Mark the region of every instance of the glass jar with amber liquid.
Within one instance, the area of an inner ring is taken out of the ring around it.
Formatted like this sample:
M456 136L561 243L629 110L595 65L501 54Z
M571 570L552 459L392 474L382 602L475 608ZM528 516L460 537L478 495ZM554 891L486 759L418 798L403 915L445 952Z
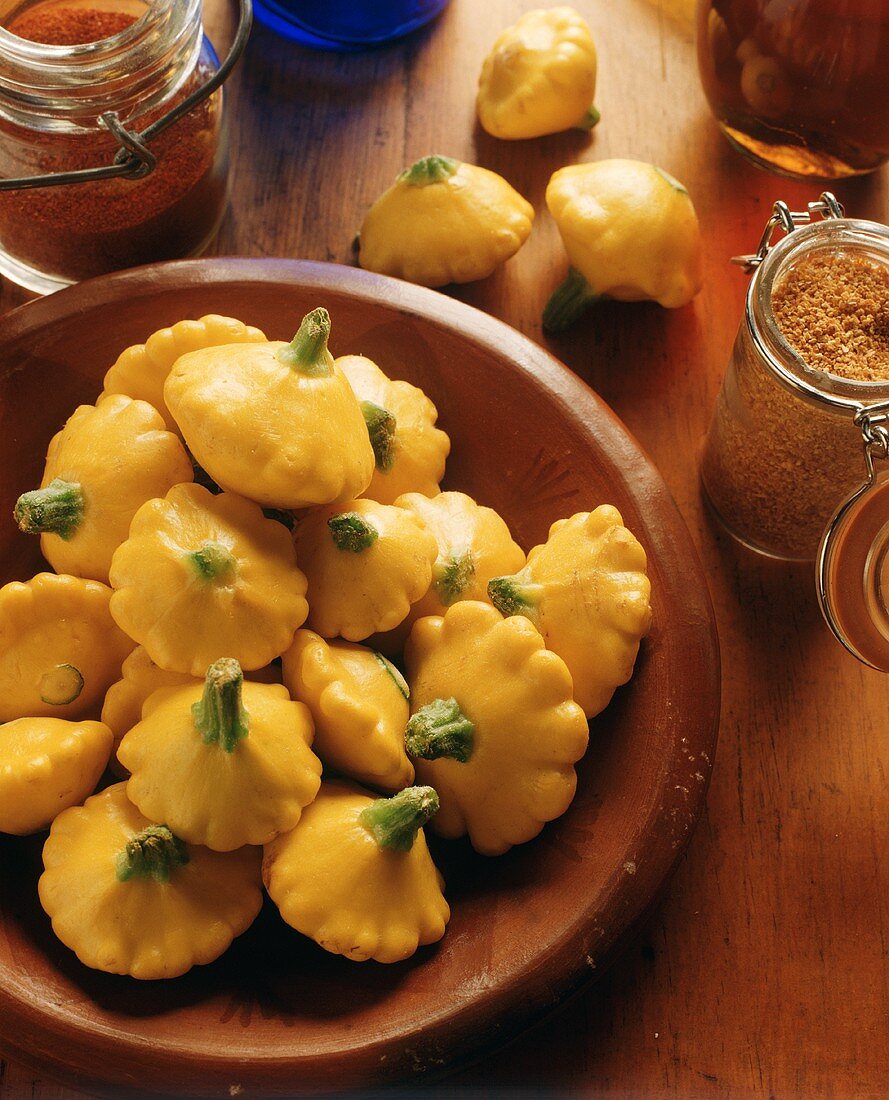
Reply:
M755 163L791 176L838 178L871 172L889 159L889 0L699 0L697 20L698 61L704 90L724 134L733 145Z

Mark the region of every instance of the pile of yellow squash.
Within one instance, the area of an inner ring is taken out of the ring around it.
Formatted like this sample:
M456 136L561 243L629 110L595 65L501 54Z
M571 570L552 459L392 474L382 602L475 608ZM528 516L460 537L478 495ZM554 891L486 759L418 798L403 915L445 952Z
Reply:
M629 678L651 616L645 552L610 505L560 520L526 558L500 515L460 492L439 492L451 444L427 395L359 355L334 359L329 350L330 318L320 307L307 314L292 342L268 341L261 331L220 315L179 323L122 352L95 404L78 408L50 444L42 484L19 497L14 517L23 533L37 534L51 571L0 588L0 831L21 836L49 828L38 894L58 937L88 966L141 979L173 977L218 957L259 913L264 886L287 923L325 948L354 960L396 962L443 937L450 913L423 826L449 838L467 835L478 852L494 856L531 839L571 804L590 719ZM101 786L108 767L120 781Z

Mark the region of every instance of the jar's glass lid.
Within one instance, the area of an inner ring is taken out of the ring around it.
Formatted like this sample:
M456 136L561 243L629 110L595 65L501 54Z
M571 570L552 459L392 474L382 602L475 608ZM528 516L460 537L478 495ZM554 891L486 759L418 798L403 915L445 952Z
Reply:
M889 671L889 468L874 476L841 506L822 538L817 563L817 587L820 606L828 625L845 647L863 662L881 671Z

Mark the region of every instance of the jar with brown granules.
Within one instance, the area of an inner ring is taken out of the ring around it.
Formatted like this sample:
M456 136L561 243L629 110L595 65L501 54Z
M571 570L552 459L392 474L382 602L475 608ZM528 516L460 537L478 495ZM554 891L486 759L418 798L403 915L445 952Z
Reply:
M791 212L785 204L777 202L756 255L737 258L754 274L748 290L746 308L704 447L701 475L705 494L722 523L736 539L758 552L783 560L819 560L819 588L826 614L839 586L841 604L850 591L864 600L854 617L874 620L870 612L883 606L879 582L882 558L872 543L889 524L889 503L876 507L884 477L882 460L889 456L889 230L886 225L845 218L835 198L827 192L804 213ZM886 627L874 645L889 647L889 619L883 609ZM867 576L852 578L837 572L838 560L846 571L862 569ZM872 538L865 548L861 526L866 512ZM852 544L861 560L857 565L847 555ZM787 234L773 247L772 239L781 229ZM858 524L850 540L847 529L853 518Z

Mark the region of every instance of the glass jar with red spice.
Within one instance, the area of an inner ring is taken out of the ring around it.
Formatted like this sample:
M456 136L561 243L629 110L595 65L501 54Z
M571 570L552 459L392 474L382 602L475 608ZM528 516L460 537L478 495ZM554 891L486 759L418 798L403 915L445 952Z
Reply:
M228 202L228 144L221 89L201 101L143 145L141 138L163 117L218 74L219 62L202 29L200 0L0 0L0 181L23 180L75 172L116 164L130 167L117 177L0 191L0 273L29 290L46 294L76 281L130 266L199 254L214 238Z

